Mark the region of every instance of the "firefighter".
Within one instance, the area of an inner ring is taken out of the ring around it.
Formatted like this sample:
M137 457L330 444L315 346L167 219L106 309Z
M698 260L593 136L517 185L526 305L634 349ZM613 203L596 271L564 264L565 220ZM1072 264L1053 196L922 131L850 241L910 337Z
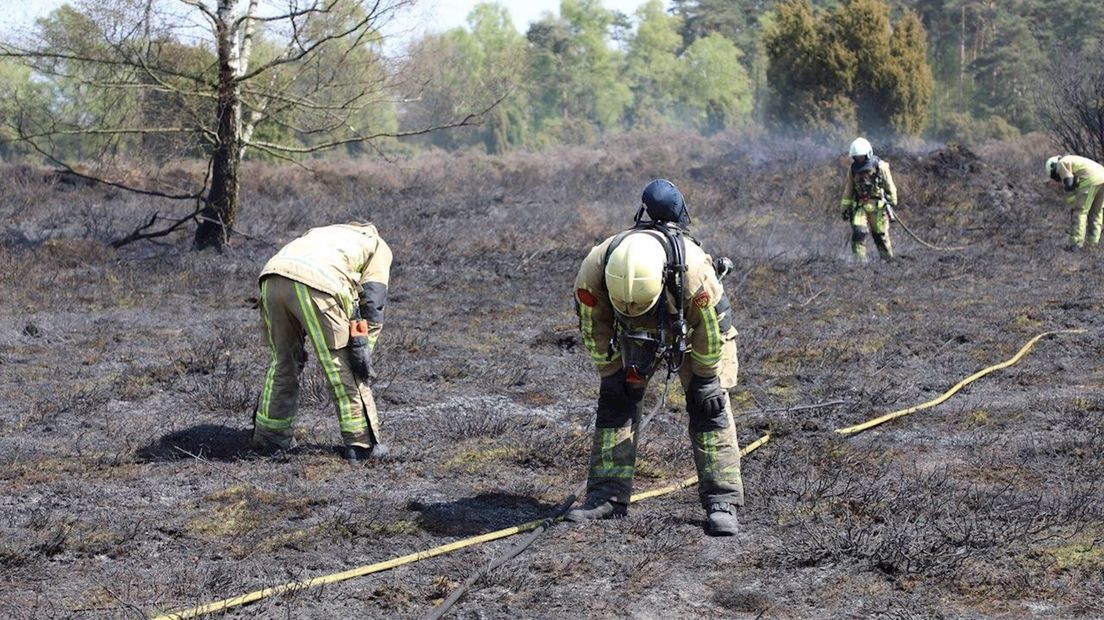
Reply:
M840 206L842 218L850 222L852 230L851 245L855 260L866 262L865 238L871 233L880 257L886 261L894 257L888 224L894 219L893 211L897 204L897 192L888 164L874 155L870 142L860 136L852 142L849 149L852 162L849 168Z
M1052 156L1046 162L1046 172L1052 180L1061 182L1067 194L1067 201L1071 206L1071 225L1068 249L1082 248L1086 241L1086 227L1088 230L1088 244L1093 245L1099 244L1104 216L1102 205L1104 201L1104 192L1101 187L1104 183L1104 166L1090 159L1074 155Z
M663 179L650 182L643 192L641 212L634 228L608 238L589 252L579 270L575 284L575 302L582 339L601 378L585 502L565 516L566 521L580 521L625 516L630 499L636 458L637 431L646 384L654 373L678 372L685 393L693 455L698 474L700 500L707 513L707 532L712 535L734 535L738 528L736 509L744 503L739 448L727 390L735 386L738 366L735 329L732 324L730 303L715 272L713 260L688 234L689 215L679 189ZM650 219L640 218L645 210Z
M352 463L385 456L388 450L382 440L374 400L367 381L371 373L371 354L383 326L392 253L372 223L355 222L314 228L285 246L265 264L260 275L260 304L265 342L270 348L271 360L255 416L251 446L261 454L295 448L293 432L297 406L300 376L308 357L305 343L308 339L335 400L344 447L341 454Z

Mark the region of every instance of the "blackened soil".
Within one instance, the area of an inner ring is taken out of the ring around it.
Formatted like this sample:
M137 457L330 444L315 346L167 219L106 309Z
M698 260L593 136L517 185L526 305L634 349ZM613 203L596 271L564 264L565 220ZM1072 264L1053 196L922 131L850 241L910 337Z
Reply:
M848 229L836 213L843 164L834 149L755 137L660 136L587 149L496 157L429 155L407 164L326 164L314 174L252 165L239 237L224 255L192 253L184 236L112 250L106 244L149 219L189 209L93 188L54 186L21 168L6 175L0 203L0 489L0 615L17 618L142 617L387 559L544 516L584 475L597 381L576 335L570 291L575 269L589 247L630 222L640 189L652 176L668 176L685 190L705 249L736 260L727 282L740 331L741 381L733 394L741 442L772 432L773 441L743 462L747 497L740 536L715 540L702 535L703 514L693 489L640 503L621 521L554 527L533 548L481 582L451 613L455 618L1087 618L1104 616L1104 425L1101 251L1063 252L1068 211L1037 168L1047 153L1037 138L986 149L885 150L902 195L901 218L928 242L969 247L961 252L932 252L894 230L899 260L858 265L847 261ZM273 249L311 226L356 218L374 220L395 251L391 302L374 385L393 458L364 467L349 467L338 457L336 417L314 362L304 376L299 452L265 459L244 452L267 358L259 333L255 276ZM267 599L226 613L230 617L420 617L510 542L500 541L335 585ZM645 436L637 488L655 488L693 473L678 389ZM1088 331L1044 339L1021 363L976 382L946 403L850 439L830 430L933 398L969 374L1010 357L1036 333L1069 327Z

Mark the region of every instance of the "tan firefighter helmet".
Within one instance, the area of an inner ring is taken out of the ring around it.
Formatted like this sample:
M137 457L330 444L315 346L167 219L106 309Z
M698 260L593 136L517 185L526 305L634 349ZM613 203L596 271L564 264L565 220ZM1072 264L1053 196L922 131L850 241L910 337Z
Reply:
M664 274L667 256L664 244L655 236L646 232L635 232L624 237L611 253L605 267L605 280L611 302L616 311L625 316L632 317L640 316L653 308L664 290Z

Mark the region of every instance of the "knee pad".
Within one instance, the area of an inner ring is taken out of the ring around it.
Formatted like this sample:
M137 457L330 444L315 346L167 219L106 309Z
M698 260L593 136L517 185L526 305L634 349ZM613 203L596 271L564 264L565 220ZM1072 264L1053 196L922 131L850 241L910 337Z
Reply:
M852 228L852 234L851 239L852 243L861 244L864 242L869 232L869 228L856 226Z
M727 397L720 383L719 377L705 379L695 376L690 382L686 391L687 411L689 419L689 428L691 432L707 432L728 427L728 408Z

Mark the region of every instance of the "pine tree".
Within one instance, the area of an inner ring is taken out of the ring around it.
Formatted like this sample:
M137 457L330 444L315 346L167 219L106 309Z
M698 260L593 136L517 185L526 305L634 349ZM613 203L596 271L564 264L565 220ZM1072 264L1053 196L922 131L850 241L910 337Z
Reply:
M766 47L770 63L768 78L775 95L770 104L770 119L776 125L808 130L849 133L918 135L924 128L933 91L933 78L926 56L926 34L918 16L909 12L894 26L890 19L890 9L884 0L848 0L833 8L816 12L808 0L786 0L779 4L775 23L766 33Z

